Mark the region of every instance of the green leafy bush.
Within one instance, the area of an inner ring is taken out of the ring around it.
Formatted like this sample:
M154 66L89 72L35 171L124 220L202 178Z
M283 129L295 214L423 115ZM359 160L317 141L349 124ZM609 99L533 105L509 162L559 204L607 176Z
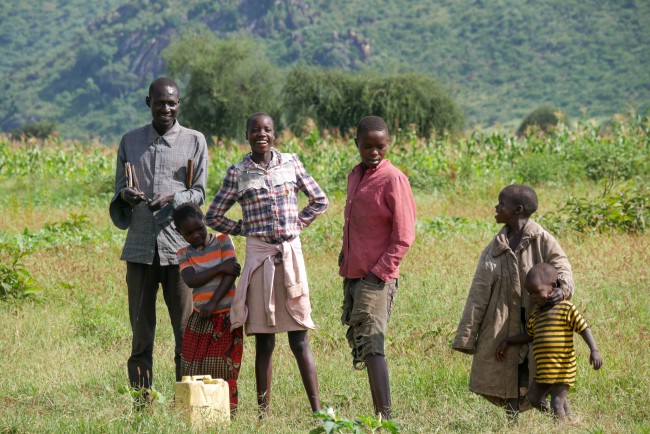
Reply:
M39 289L36 285L29 270L25 266L23 262L23 258L33 253L33 249L21 245L15 242L0 241L0 301L13 303L37 299Z
M578 162L573 161L560 154L554 153L532 153L520 158L516 163L516 173L520 182L531 185L537 185L543 182L551 182L555 183L572 181L580 178L581 174L580 168Z
M43 228L37 231L26 229L15 235L7 235L0 232L0 242L4 239L21 247L31 254L40 249L49 249L63 246L78 245L89 241L97 237L98 234L92 230L90 222L85 214L79 214L71 213L68 219L60 222L46 223Z
M420 137L424 137L458 130L463 125L463 116L454 101L434 78L424 74L412 73L385 75L370 73L347 73L336 70L327 70L316 68L296 67L288 72L283 91L283 106L287 114L287 123L295 133L301 132L306 120L313 119L320 128L332 128L344 133L355 127L360 118L366 115L376 115L384 118L392 131L408 130L412 124Z
M204 31L182 36L172 43L165 53L166 64L169 73L187 83L181 95L182 106L179 116L183 123L202 132L208 136L217 136L244 139L245 133L245 123L248 116L256 112L268 112L276 120L276 128L280 128L279 94L280 72L267 58L260 45L249 39L232 37L228 39L221 39L211 32Z
M13 137L17 139L23 137L41 139L45 139L53 135L57 132L57 124L53 121L34 121L24 123L20 128L13 131L12 132Z
M581 128L582 133L574 149L574 158L580 162L587 177L593 180L608 179L629 179L635 176L647 174L650 170L648 155L650 139L648 128L650 124L647 117L634 120L629 120L629 124L617 124L610 134L605 135L599 134L599 130L592 128Z
M629 233L640 233L645 232L650 214L650 190L644 183L634 184L629 182L619 185L607 184L601 197L596 199L585 197L572 197L560 208L558 212L545 214L540 220L541 224L553 232L575 231L585 233L600 233L614 231Z
M523 135L530 129L540 130L547 133L551 131L561 122L566 124L567 122L566 115L561 112L560 110L555 107L547 105L544 105L537 108L527 115L517 129L515 133L519 136Z
M373 416L357 415L357 419L353 420L345 418L339 416L332 407L314 413L313 417L323 421L323 426L311 430L309 434L332 433L350 433L357 434L381 432L387 432L392 434L396 434L400 432L399 426L392 420L384 420Z
M33 279L31 273L24 264L24 258L35 253L40 249L48 249L57 248L63 245L78 245L86 242L96 237L96 233L90 229L90 223L85 215L72 214L68 220L47 224L40 231L31 231L27 229L17 234L7 234L0 231L0 301L19 302L38 298L39 289Z

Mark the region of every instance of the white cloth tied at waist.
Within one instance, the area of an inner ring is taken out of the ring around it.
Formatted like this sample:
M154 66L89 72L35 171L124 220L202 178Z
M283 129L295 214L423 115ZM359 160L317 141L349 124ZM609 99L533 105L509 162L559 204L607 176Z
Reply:
M281 254L284 271L287 310L293 319L299 324L310 329L316 328L311 318L311 308L309 300L309 291L305 266L299 235L290 241L286 241L280 244L270 244L253 237L246 237L246 260L237 287L230 313L231 329L235 329L244 325L248 316L248 309L246 305L247 293L250 280L254 271L263 265L263 291L267 321L268 326L275 326L275 296L274 291L283 289L274 287L275 265L275 258L277 254Z

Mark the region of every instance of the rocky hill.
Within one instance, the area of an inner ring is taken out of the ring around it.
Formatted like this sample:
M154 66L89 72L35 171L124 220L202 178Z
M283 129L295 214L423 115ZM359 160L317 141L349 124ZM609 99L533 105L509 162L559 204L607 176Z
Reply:
M164 72L163 51L177 35L205 27L221 36L251 37L264 46L266 55L281 68L303 63L346 70L415 71L430 73L449 89L466 113L467 126L503 124L511 125L542 103L554 104L578 118L584 110L591 116L607 116L626 110L646 111L650 105L650 2L642 0L576 1L547 0L542 2L511 0L476 1L372 0L237 0L136 1L110 0L101 2L24 0L4 3L0 24L0 71L4 101L0 109L0 130L14 130L29 121L55 121L63 137L103 136L113 140L122 132L149 119L143 100L149 80Z

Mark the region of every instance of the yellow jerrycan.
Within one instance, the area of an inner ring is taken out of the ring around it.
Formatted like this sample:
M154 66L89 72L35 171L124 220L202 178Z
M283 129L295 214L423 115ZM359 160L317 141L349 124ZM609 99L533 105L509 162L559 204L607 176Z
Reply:
M197 376L183 376L181 381L175 383L175 406L182 411L187 422L189 422L194 429L207 429L219 425L228 425L230 421L229 387L226 381L222 379L212 379L210 375L201 375Z

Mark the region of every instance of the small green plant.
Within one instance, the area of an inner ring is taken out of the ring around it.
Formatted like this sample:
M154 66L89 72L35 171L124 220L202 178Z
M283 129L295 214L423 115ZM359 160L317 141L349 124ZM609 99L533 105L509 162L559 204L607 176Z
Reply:
M71 213L67 220L53 223L47 223L41 231L42 236L53 245L62 242L68 244L78 244L89 241L95 235L90 231L91 225L87 215Z
M138 410L142 410L155 402L162 403L166 402L166 397L161 393L152 385L149 387L133 387L131 384L126 386L120 386L117 391L121 394L125 394L129 395L132 401L134 409ZM146 374L147 378L149 378L149 372L147 369ZM140 375L140 370L138 367L138 375Z
M10 242L2 241L0 244L0 301L11 302L19 302L37 299L39 288L37 288L31 274L22 261L23 258L33 253L33 250L24 247L15 242Z
M317 428L310 431L310 434L315 434L324 433L328 434L333 433L345 433L347 432L355 434L374 433L381 429L391 433L400 433L399 426L392 420L383 420L381 416L377 417L364 415L357 415L357 419L353 420L337 416L336 412L331 406L325 409L314 413L313 417L323 421L323 426Z
M155 402L162 403L166 402L166 397L158 391L157 391L153 385L148 388L135 388L131 386L122 386L118 388L118 392L122 394L128 394L130 397L136 410L142 410L148 405L152 404Z
M56 248L62 245L79 245L92 239L98 235L90 229L91 225L86 215L72 213L68 220L47 224L39 231L24 230L20 233L13 235L0 232L0 301L22 302L28 300L37 300L40 289L36 285L31 273L24 264L24 258L36 252L40 249L45 250Z

